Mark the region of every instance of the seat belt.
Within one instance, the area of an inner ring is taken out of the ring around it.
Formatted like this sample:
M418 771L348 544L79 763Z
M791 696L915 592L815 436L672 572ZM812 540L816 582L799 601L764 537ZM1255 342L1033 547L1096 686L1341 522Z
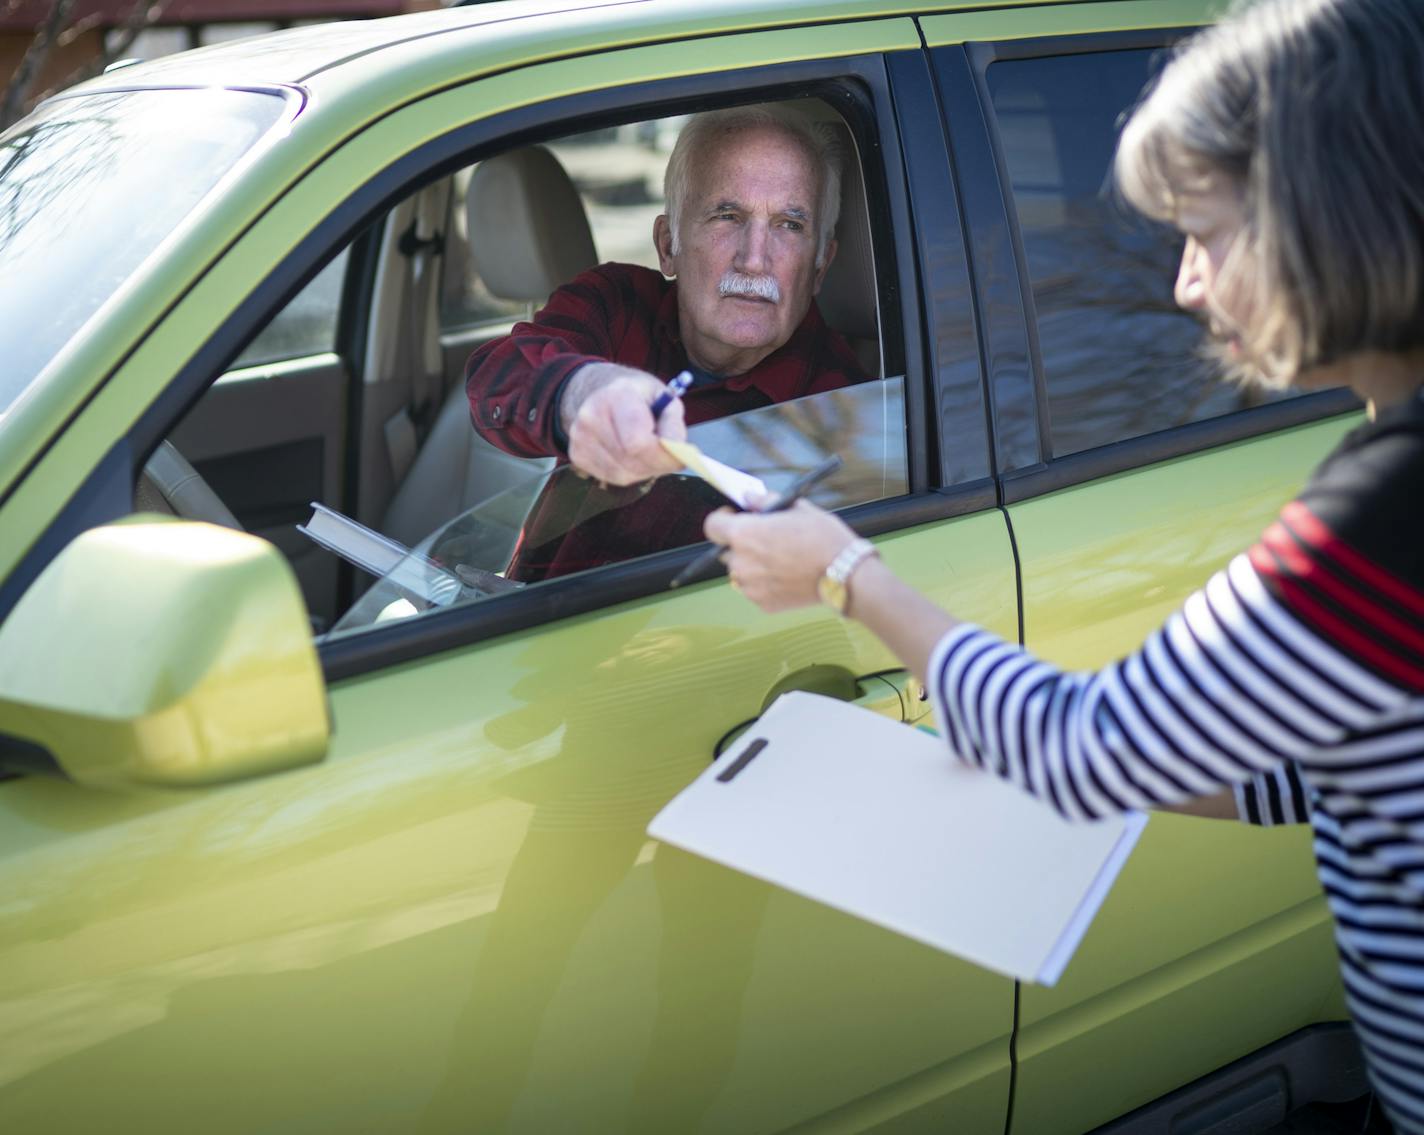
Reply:
M413 215L396 248L407 263L404 281L401 325L397 332L397 366L409 368L411 400L385 423L384 434L394 482L397 486L406 475L439 410L444 391L443 360L439 339L440 278L445 239L438 226L447 217L452 182L449 178L420 192L413 202Z

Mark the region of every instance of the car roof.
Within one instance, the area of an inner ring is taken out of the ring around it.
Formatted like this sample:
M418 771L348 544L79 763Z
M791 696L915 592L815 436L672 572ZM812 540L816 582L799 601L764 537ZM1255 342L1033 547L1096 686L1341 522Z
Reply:
M298 86L314 91L326 86L344 88L378 77L387 85L405 71L416 87L439 76L449 83L504 66L635 44L679 39L696 35L912 14L919 11L1012 6L963 0L911 3L900 0L721 0L714 6L703 0L506 0L371 20L305 26L207 47L113 70L70 90L66 95L146 87L229 86Z

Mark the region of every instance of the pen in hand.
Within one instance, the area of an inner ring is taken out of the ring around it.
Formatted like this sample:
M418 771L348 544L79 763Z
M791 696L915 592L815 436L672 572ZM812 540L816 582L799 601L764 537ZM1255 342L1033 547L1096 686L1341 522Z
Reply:
M650 409L655 422L671 402L676 398L681 398L693 382L693 376L690 371L684 370L668 382L666 389L658 395L651 405Z
M790 508L816 485L841 467L842 459L837 455L832 455L823 462L799 477L755 511L761 513L777 512ZM698 556L672 579L669 586L675 589L688 582L718 561L725 549L715 546Z

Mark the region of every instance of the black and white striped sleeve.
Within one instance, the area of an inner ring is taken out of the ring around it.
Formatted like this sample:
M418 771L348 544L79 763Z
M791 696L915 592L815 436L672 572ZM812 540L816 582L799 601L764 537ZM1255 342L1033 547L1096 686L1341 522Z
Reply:
M1313 791L1301 775L1300 766L1294 762L1289 762L1271 770L1256 774L1249 779L1234 786L1233 792L1239 818L1244 822L1258 826L1278 826L1310 822Z
M1136 653L1095 673L1066 674L980 628L961 625L945 637L932 653L928 683L946 739L959 758L994 771L1043 798L1069 819L1095 818L1123 810L1175 803L1274 774L1292 761L1326 750L1403 703L1410 694L1300 619L1264 583L1248 555L1241 555L1191 598Z

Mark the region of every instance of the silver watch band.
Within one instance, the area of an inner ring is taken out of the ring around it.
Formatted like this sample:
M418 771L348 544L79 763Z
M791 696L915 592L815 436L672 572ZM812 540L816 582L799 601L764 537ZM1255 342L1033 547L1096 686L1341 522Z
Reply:
M857 538L840 551L824 571L827 577L844 586L855 569L868 556L875 554L876 548L870 541L863 538Z

